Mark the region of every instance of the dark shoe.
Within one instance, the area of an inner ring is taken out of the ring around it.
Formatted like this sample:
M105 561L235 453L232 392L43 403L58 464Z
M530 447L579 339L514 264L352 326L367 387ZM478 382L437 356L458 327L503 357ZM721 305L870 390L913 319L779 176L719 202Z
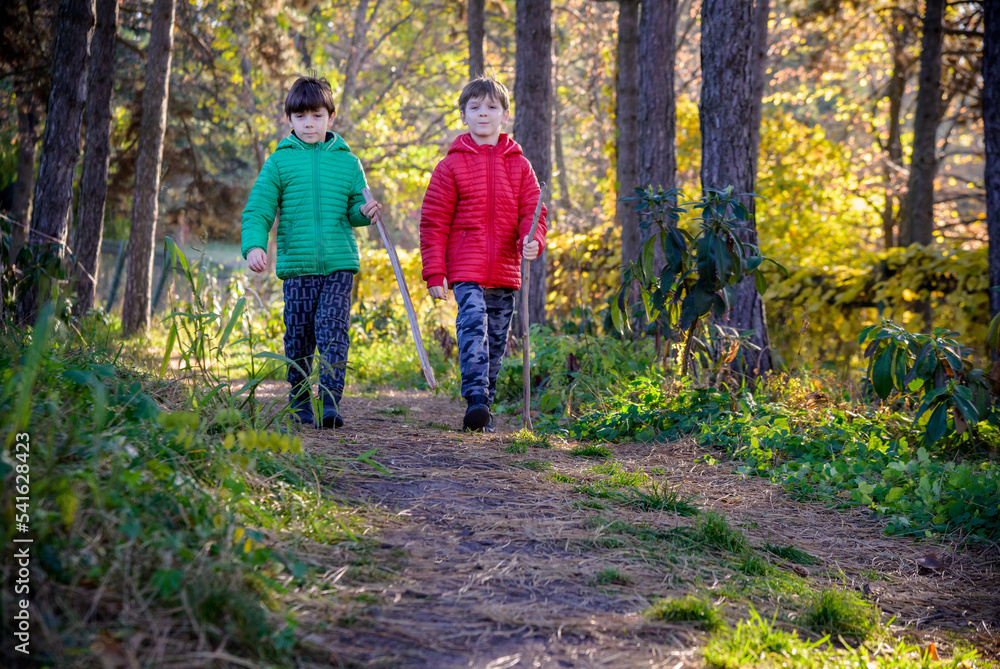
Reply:
M343 418L338 412L340 399L324 391L323 399L322 428L342 428L344 424Z
M339 428L343 427L344 423L342 416L337 411L337 410L331 407L324 407L322 421L322 427L327 428Z
M471 431L482 430L492 424L492 417L488 403L488 398L481 395L476 395L468 399L468 407L463 420L463 429Z
M291 411L289 416L293 421L297 421L303 424L314 425L314 414L310 395L307 390L305 393L294 394L290 394L289 403Z
M495 433L496 429L495 431L493 420L493 415L491 411L489 423L481 429L485 433Z

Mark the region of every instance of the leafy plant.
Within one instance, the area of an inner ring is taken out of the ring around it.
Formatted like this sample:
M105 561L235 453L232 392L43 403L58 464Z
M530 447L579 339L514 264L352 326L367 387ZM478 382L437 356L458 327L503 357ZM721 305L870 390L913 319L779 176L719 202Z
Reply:
M875 394L884 400L893 394L910 400L918 406L913 424L923 425L923 441L930 447L945 438L953 439L968 431L975 438L979 423L991 417L993 404L990 386L983 370L976 368L971 358L971 351L962 347L954 337L958 334L937 327L932 334L914 334L891 322L883 321L862 330L858 338L859 343L869 343L863 355L869 359L867 375Z
M685 373L690 367L692 346L698 326L711 313L718 319L729 311L735 301L735 286L746 277L753 275L756 290L763 295L768 284L760 265L769 259L760 254L758 246L741 240L740 227L748 218L748 210L739 198L758 197L752 193L734 194L731 185L724 190L705 188L700 200L691 204L694 210L701 210L698 233L694 235L675 224L686 209L675 205L680 189L665 191L660 186L655 190L651 187L635 189L636 195L622 200L638 202L635 210L643 215L640 225L644 230L656 228L644 246L638 263L633 263L623 274L622 286L610 310L615 328L622 334L629 325L629 315L625 305L636 282L648 322L660 322L668 336L675 329L682 331L685 343L680 368ZM657 240L663 251L665 264L662 270L657 269L655 255ZM739 354L740 345L731 345L722 362L730 362Z

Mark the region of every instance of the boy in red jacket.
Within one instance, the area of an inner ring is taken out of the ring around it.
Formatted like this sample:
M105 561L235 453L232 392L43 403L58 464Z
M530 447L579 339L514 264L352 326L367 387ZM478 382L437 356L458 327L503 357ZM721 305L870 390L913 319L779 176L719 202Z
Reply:
M422 275L433 298L446 299L450 284L459 303L456 324L462 380L461 394L468 402L463 429L492 431L492 415L489 408L494 399L497 375L505 352L514 303L514 291L520 288L520 262L522 254L530 262L542 252L546 230L544 206L534 240L527 238L540 191L534 172L519 145L499 130L509 117L509 93L497 80L483 76L465 85L458 102L462 122L469 127L469 132L456 138L444 159L435 168L423 201L420 226L420 246L423 265Z

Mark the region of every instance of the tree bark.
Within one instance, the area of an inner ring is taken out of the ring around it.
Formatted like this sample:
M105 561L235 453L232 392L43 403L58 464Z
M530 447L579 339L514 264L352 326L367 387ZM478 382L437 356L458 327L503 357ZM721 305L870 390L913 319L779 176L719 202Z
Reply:
M74 172L79 156L82 119L86 100L86 76L90 45L95 19L94 0L66 0L59 8L53 52L52 83L48 103L39 169L27 242L33 245L51 244L51 239L65 240L68 216L72 205ZM21 322L33 322L37 311L38 285L30 285L18 299L18 317Z
M128 268L122 318L123 333L127 335L147 331L149 326L155 231L158 209L158 196L170 77L176 0L154 0L151 18L151 32L147 55L146 72L135 179L129 247Z
M702 87L699 111L702 140L701 180L703 188L724 188L731 184L737 192L754 192L759 138L760 109L763 86L760 61L766 44L766 35L760 35L761 25L766 29L767 5L759 0L754 4L740 0L705 0L703 4L701 45ZM741 371L751 379L773 368L763 298L756 292L753 279L745 279L738 284L728 324L738 330L756 330L751 341L758 347L758 351L744 350L737 360ZM754 203L752 197L745 202L749 216L741 235L742 241L757 244Z
M483 46L485 33L485 0L468 0L467 11L467 33L469 45L469 78L474 79L484 74L485 70L484 50Z
M617 131L616 154L616 176L618 197L631 196L635 187L639 186L638 127L638 110L639 86L638 82L639 34L639 0L622 0L619 4L617 54L616 95L616 121ZM633 204L620 201L616 202L616 219L621 232L622 268L638 258L641 246L640 238L639 217L633 210Z
M933 215L934 193L934 181L937 168L937 130L943 110L941 102L941 70L943 35L943 16L945 0L927 0L924 18L918 93L916 103L913 146L905 205L900 227L900 245L908 246L914 243L929 245L933 239L934 220Z
M674 187L676 182L675 129L676 106L674 92L675 39L676 25L676 0L643 0L639 28L638 69L638 106L639 186L662 185L665 191ZM644 243L655 230L651 228L643 232L640 242Z
M984 176L986 195L987 226L989 243L988 258L990 287L1000 286L1000 5L996 2L984 2L983 89L983 118L986 154ZM1000 292L991 289L989 295L991 316L1000 314Z
M896 244L895 230L897 221L896 198L894 185L898 180L898 174L902 164L901 121L901 107L907 79L907 68L903 46L894 40L893 53L894 66L892 76L887 89L887 97L889 101L889 120L888 125L889 135L886 147L887 161L884 171L885 195L884 207L882 214L884 246L887 250Z
M513 132L515 140L522 146L524 155L530 162L540 183L551 184L552 118L552 61L551 0L517 0L515 29L516 53L514 96L516 103ZM546 276L547 252L543 252L537 259L529 263L532 287L528 309L530 323L545 324ZM552 191L548 188L547 199Z
M345 67L343 93L334 127L341 131L351 128L353 124L348 117L348 111L356 95L357 81L366 49L369 21L367 14L369 0L359 0L354 16L354 25L351 38L351 44Z
M94 305L96 286L90 277L98 274L107 192L107 177L109 164L112 111L111 101L115 67L116 40L119 5L119 0L97 0L97 17L95 33L91 43L90 69L87 82L86 137L77 216L73 247L79 266L76 270L76 286L77 298L72 311L77 318L84 316Z
M563 124L562 109L558 92L558 82L559 78L558 67L559 58L558 46L556 46L556 57L553 64L553 126L552 130L553 138L553 149L557 178L559 186L558 212L549 211L548 220L550 225L556 224L557 219L556 212L561 217L570 211L572 205L570 197L568 174L565 158L562 139L562 130Z
M27 225L32 215L32 198L35 187L35 169L42 110L38 93L35 89L26 86L17 92L18 134L18 152L17 175L13 197L11 216L21 224ZM16 227L14 231L14 238L18 247L26 237L24 228Z

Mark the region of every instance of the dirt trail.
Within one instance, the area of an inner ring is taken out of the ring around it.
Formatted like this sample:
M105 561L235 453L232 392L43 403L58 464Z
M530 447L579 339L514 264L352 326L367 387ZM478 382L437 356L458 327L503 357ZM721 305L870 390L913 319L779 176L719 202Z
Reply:
M330 565L327 609L302 613L307 645L316 651L313 666L405 667L502 669L509 667L698 667L704 635L694 626L646 620L642 613L656 598L709 591L732 623L747 611L747 598L730 597L740 574L663 542L645 542L643 551L609 530L607 523L614 520L661 533L693 522L666 511L645 513L609 502L604 509L587 507L595 501L573 488L597 477L587 470L601 461L569 455L570 443L516 454L504 451L517 427L500 418L496 436L458 433L463 406L425 393L400 392L344 400L346 427L338 431L305 429L301 435L308 451L348 458L375 447L392 476L350 467L324 483L339 498L364 501L380 518L366 566ZM699 465L694 460L705 451L689 442L613 445L613 457L629 471L642 470L695 496L700 510L716 509L745 531L752 543L792 544L821 560L809 567L774 561L779 568L807 577L814 588L833 585L862 592L915 638L934 639L945 653L956 636L970 640L987 655L996 655L1000 614L1000 550L995 546L968 551L886 536L864 510L838 511L791 501L781 489L762 480L734 475L729 464ZM748 598L769 614L793 595L757 592ZM918 575L916 560L933 551L947 564L943 573ZM599 584L598 574L612 568L621 575L618 584ZM548 461L552 466L538 472L524 467L526 461Z

